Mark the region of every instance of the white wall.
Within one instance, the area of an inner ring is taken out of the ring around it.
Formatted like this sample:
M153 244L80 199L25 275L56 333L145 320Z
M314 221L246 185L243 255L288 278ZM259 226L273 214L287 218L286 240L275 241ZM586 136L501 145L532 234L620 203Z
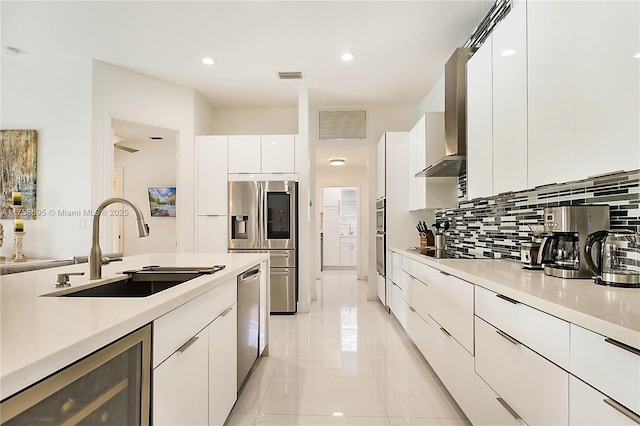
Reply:
M298 107L294 108L247 108L225 109L213 109L212 119L214 124L214 129L212 133L207 134L228 135L257 134L263 135L274 134L298 134Z
M445 95L444 72L439 79L423 100L420 105L420 116L427 112L443 112L445 105Z
M124 255L131 255L154 252L175 252L177 243L176 218L172 217L150 217L150 211L147 192L147 186L176 186L177 166L175 159L177 151L177 144L175 140L150 141L127 141L125 145L140 151L131 153L118 149L114 149L114 167L123 167L124 198L134 203L140 207L150 228L149 236L144 238L137 238L135 219L126 216L123 221L124 230L123 235ZM178 208L178 215L183 213Z
M76 255L88 255L91 243L90 217L82 214L83 210L92 208L91 197L92 190L90 178L92 165L91 124L91 84L92 62L88 59L64 59L36 58L27 54L3 55L1 74L2 103L0 122L1 129L36 129L38 134L37 173L37 207L42 213L35 221L27 220L25 224L24 251L28 258L69 258ZM13 221L3 220L5 236L1 254L8 257L12 254L13 232ZM63 210L71 214L81 212L73 216L62 214Z
M317 167L315 170L315 198L314 203L317 207L314 211L316 224L314 233L315 237L315 270L316 278L320 278L321 274L320 251L320 214L322 210L322 187L356 187L358 190L358 197L357 238L358 243L357 262L357 279L362 280L367 279L367 264L369 237L365 221L365 216L367 216L367 208L369 203L367 167L352 167L346 166L344 167Z
M194 135L205 135L214 134L215 129L214 122L214 110L200 94L196 92L194 95Z
M93 70L93 129L92 142L93 146L92 161L92 205L96 206L103 200L112 195L113 150L111 146L111 119L114 118L172 129L178 131L177 164L177 174L176 178L178 215L176 219L178 252L194 252L195 182L194 131L195 121L195 94L193 90L99 61L94 61ZM113 233L111 223L101 224L101 246L104 253L112 251L112 240L107 237Z

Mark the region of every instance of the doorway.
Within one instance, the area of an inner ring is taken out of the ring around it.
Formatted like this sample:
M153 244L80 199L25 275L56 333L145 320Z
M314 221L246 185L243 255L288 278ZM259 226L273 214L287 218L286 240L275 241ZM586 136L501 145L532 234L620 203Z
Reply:
M358 236L358 192L357 187L322 187L321 237L321 269L335 268L346 269L353 269L357 268Z

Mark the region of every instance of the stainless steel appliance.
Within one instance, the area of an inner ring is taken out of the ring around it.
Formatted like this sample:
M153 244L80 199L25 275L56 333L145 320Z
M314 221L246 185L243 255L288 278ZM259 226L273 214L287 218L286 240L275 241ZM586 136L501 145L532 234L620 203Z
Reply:
M237 287L237 372L237 386L239 390L258 356L259 333L260 285L260 267L257 266L249 270L238 276Z
M585 257L586 263L590 270L595 276L595 280L597 284L621 287L640 287L640 241L640 234L629 230L601 230L589 235L585 243ZM595 244L598 250L592 250Z
M609 228L609 206L603 205L584 205L578 206L548 207L544 209L544 232L545 236L541 244L537 261L544 266L544 274L562 278L587 278L591 276L588 266L582 257L586 240L589 234L597 230Z
M377 271L382 277L386 277L386 260L385 262L386 254L386 201L384 198L376 201L376 263Z
M529 226L533 234L530 241L521 244L521 261L523 269L532 269L536 270L543 269L543 265L538 262L540 247L543 241L542 233L542 229L534 229L533 227Z
M297 308L297 195L297 182L291 181L233 181L228 183L229 211L229 252L261 252L268 251L270 255L270 297L272 314L294 314Z
M79 424L150 425L151 330L151 326L147 325L111 344L99 350L17 394L3 401L0 405L0 422L4 425L51 424Z

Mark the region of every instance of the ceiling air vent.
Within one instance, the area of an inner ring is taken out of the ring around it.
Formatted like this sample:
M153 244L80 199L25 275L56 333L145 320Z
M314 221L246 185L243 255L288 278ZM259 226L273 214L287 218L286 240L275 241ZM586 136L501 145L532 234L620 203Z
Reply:
M362 110L352 110L348 111L319 111L319 140L342 139L366 139L366 111Z
M278 74L279 78L284 80L295 79L302 79L302 72L279 72Z

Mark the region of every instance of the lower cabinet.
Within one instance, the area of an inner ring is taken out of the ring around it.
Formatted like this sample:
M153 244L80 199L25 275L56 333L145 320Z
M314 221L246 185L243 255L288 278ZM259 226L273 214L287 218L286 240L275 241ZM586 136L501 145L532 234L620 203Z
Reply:
M208 375L202 373L208 371L209 352L208 331L206 328L188 341L153 371L153 402L152 419L154 425L207 425L209 412L208 404L209 382Z
M565 371L525 346L507 334L476 316L475 327L476 340L475 363L476 373L489 384L494 391L498 394L508 411L513 412L514 417L520 417L529 425L561 425L568 424L568 388L569 374Z
M237 392L237 279L232 279L156 319L153 324L152 421L154 425L223 425L236 400Z
M627 409L616 401L606 396L572 375L569 383L570 405L570 415L569 424L577 426L597 425L601 426L634 425L640 424L640 417Z
M526 423L505 403L481 377L476 374L474 376L474 411L473 416L469 418L474 426L507 426L526 425Z

